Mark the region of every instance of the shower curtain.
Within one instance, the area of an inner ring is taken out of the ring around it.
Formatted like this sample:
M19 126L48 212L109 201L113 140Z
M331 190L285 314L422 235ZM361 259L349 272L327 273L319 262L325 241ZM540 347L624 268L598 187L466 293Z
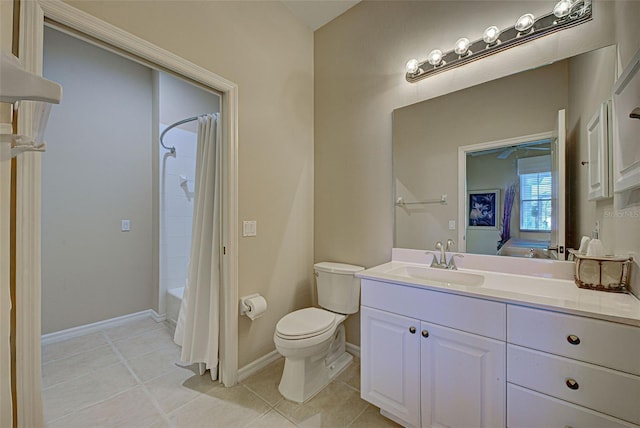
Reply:
M201 376L209 368L212 380L217 380L220 313L220 294L221 282L220 278L221 202L221 151L219 114L209 114L198 117L197 146L192 237L187 282L185 288L174 337L174 341L182 347L181 361L188 363L198 363Z

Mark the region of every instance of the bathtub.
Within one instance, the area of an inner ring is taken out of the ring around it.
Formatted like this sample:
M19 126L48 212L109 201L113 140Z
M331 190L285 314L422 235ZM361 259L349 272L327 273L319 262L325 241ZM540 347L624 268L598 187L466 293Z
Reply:
M498 250L497 255L504 256L509 256L533 258L542 258L546 259L555 258L547 249L549 245L549 241L545 241L531 240L511 238Z
M184 292L184 287L178 287L167 290L166 303L166 316L168 321L175 326L176 325L183 296Z

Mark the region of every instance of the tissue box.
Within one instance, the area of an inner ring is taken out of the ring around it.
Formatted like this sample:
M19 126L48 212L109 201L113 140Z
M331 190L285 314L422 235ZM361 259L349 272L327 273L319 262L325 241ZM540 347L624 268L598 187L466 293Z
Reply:
M619 257L611 256L595 257L583 255L574 252L573 255L575 259L575 282L578 287L593 290L624 293L628 292L631 268L633 259L629 257Z

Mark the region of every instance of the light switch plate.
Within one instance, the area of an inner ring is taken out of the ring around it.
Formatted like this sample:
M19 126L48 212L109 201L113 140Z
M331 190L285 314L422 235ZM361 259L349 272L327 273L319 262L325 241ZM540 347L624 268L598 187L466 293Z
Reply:
M449 220L449 224L448 226L449 230L455 230L456 228L456 221L454 220Z
M126 232L130 231L130 220L126 219L122 219L124 220L121 220L121 230L122 232Z
M255 221L243 221L243 237L252 237L257 235L257 222Z

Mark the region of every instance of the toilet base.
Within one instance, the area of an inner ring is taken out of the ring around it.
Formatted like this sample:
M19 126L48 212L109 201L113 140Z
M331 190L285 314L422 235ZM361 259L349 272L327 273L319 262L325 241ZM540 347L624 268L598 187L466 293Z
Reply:
M282 378L279 385L279 392L287 399L298 403L302 403L312 398L321 391L334 379L351 364L353 360L353 356L346 352L344 352L328 364L325 359L318 361L309 361L309 359L294 360L286 359Z

